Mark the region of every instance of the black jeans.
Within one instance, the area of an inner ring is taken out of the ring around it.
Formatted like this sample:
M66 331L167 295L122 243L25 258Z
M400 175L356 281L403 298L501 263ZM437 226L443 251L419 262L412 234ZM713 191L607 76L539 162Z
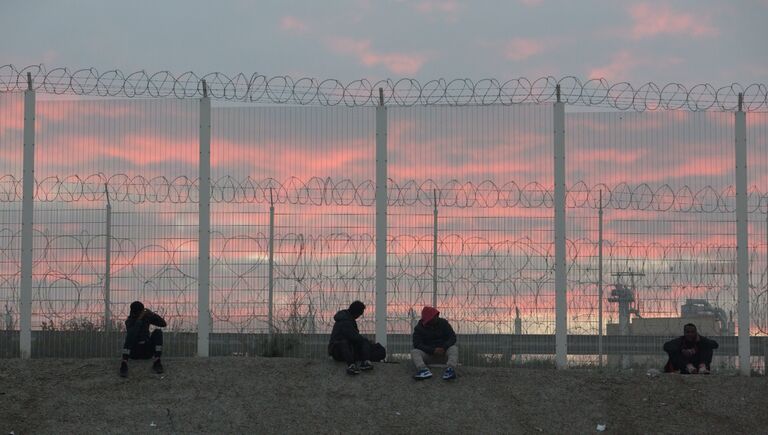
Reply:
M364 340L357 342L350 342L346 340L343 340L329 344L329 354L337 361L343 361L348 365L353 364L357 361L364 361L370 359L370 352L371 346L369 340Z
M684 374L688 374L687 365L692 364L697 370L700 364L705 364L707 369L711 370L711 363L713 356L713 349L700 349L692 356L685 356L680 350L669 354L669 358L668 369L677 370Z
M158 358L162 355L163 335L162 330L156 328L150 335L148 340L138 340L137 334L129 332L126 334L126 338L123 350L123 358L140 359L148 359L154 356L154 357Z

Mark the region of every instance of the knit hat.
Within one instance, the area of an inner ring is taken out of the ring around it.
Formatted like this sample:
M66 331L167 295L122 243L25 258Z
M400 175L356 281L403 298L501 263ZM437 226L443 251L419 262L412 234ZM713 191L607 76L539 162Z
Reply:
M426 306L422 309L421 316L421 323L424 325L428 324L432 319L439 315L440 312L435 308L430 306Z

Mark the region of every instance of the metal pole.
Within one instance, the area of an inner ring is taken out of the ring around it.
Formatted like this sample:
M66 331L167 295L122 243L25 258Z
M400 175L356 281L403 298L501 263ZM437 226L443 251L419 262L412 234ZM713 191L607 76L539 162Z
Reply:
M567 368L567 308L566 253L566 239L565 198L566 194L565 165L565 120L564 103L560 101L560 89L559 84L556 89L557 95L557 101L554 105L553 119L554 123L554 213L555 239L555 288L556 296L555 301L556 317L555 321L556 365L558 369Z
M388 204L387 185L388 180L387 173L387 110L383 100L383 89L379 88L380 103L376 108L376 185L375 189L376 217L376 234L375 287L375 324L376 340L385 347L387 346L387 249L387 208Z
M200 100L199 129L199 243L198 278L198 345L197 353L199 357L209 357L209 335L211 330L210 295L210 197L211 186L210 179L211 166L210 162L211 122L211 103L208 95L206 81L202 80L203 96Z
M438 214L436 188L433 192L434 201L433 218L433 274L432 281L433 287L432 306L436 308L437 306L437 284L438 276L437 274L438 266Z
M736 169L736 219L737 241L737 277L738 299L738 327L739 331L738 342L739 363L741 376L750 376L750 332L749 291L748 222L747 167L746 113L742 110L743 96L740 92L738 110L735 114L735 147Z
M27 74L28 88L24 93L23 172L22 231L21 264L20 313L20 355L22 359L29 359L31 355L31 332L33 260L33 214L35 185L34 168L35 146L35 92L32 86L31 72Z
M603 218L604 214L602 198L602 190L600 189L599 200L600 201L598 214L599 220L599 232L598 255L598 344L599 366L603 367L603 290Z
M109 196L108 186L105 182L105 193L107 202L106 209L106 229L105 252L105 265L104 288L104 327L106 331L111 329L110 291L111 271L111 261L112 215L112 209Z
M518 336L522 334L522 320L521 322L519 307L516 306L515 309L514 330L514 334ZM515 356L515 360L517 364L522 364L522 354L518 351Z
M273 189L270 187L270 201L269 218L268 265L268 327L269 337L271 340L274 330L273 309L274 269L274 210Z

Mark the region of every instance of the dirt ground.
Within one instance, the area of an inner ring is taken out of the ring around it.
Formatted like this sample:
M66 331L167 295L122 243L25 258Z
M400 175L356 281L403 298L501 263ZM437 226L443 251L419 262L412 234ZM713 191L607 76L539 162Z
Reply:
M323 360L276 358L229 357L205 359L167 359L165 375L152 374L149 361L132 362L128 379L117 377L118 361L101 359L81 360L72 359L0 360L0 434L81 433L444 433L482 434L497 433L597 433L597 424L606 424L605 433L768 433L768 377L662 375L653 377L640 373L591 370L514 369L460 367L458 380L445 382L438 378L418 382L411 379L410 365L377 363L374 370L354 377L345 374L342 365Z

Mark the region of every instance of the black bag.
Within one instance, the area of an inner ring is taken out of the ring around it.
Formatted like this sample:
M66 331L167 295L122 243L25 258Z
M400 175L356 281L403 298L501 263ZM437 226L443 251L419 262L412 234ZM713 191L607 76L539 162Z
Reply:
M382 361L386 359L386 349L379 343L371 344L370 359L373 362L378 362Z

